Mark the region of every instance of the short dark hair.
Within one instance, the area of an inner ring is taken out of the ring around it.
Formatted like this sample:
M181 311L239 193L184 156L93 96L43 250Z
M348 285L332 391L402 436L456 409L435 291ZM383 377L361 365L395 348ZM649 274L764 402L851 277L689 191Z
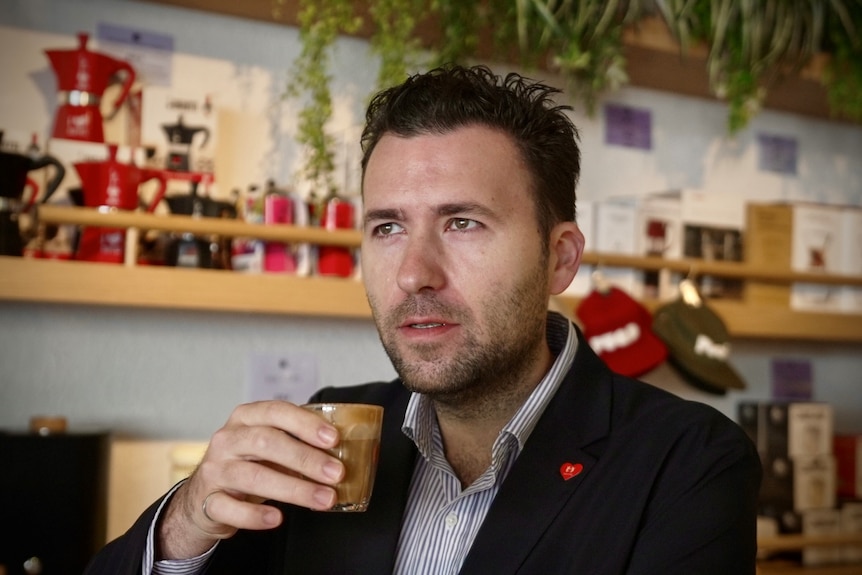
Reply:
M387 133L407 137L424 134L444 134L464 126L481 125L500 130L513 139L532 175L534 196L539 226L545 237L556 223L575 220L575 192L580 173L580 154L577 129L565 112L570 106L556 105L550 97L562 91L511 72L503 79L484 66L465 67L449 65L411 76L403 83L378 93L369 104L361 140L363 154L361 164L363 180L369 159L380 138Z

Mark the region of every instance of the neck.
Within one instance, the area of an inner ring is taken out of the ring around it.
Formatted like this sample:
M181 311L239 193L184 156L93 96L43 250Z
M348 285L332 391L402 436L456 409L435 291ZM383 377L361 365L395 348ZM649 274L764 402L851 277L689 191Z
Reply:
M540 355L528 371L511 376L493 386L484 386L486 392L477 396L465 397L462 393L457 397L432 397L446 457L463 487L469 486L490 466L493 445L503 428L521 407L550 368L553 359L547 346L542 346Z

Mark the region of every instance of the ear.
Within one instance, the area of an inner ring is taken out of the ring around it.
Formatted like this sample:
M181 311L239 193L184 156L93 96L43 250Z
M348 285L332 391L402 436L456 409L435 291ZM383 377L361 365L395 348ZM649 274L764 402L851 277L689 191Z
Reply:
M584 236L575 222L561 222L554 227L550 235L549 279L549 290L552 295L557 295L563 292L571 283L580 265L585 243Z

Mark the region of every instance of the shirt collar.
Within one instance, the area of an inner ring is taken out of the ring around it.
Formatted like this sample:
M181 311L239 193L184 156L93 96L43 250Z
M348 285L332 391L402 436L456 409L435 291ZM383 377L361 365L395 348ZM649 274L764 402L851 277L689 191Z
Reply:
M570 368L577 348L576 333L568 319L555 312L549 312L546 324L546 339L551 352L556 358L552 366L527 399L501 431L498 441L504 436L511 436L517 440L519 453L527 439ZM438 442L434 441L435 436L440 438L433 404L428 397L414 392L410 398L401 431L413 441L420 453L427 459L431 457L433 452L441 448Z

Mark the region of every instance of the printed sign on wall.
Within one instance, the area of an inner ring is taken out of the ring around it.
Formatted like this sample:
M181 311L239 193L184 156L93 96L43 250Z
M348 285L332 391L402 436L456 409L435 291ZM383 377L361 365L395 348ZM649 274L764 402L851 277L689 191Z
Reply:
M604 108L605 122L605 144L615 145L644 150L652 150L651 127L651 112L646 109L636 108L619 104L606 104Z

